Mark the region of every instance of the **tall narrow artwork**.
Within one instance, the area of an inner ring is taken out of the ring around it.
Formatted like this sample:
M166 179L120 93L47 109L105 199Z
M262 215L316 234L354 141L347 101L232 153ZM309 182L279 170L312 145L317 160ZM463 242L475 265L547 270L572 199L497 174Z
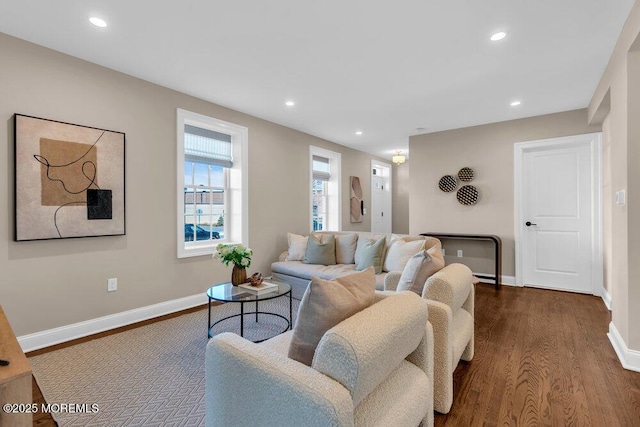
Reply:
M15 143L15 241L125 235L125 133L54 121L45 119L16 114L14 119Z
M358 223L362 222L363 206L364 202L363 201L362 186L361 188L360 178L355 176L350 176L350 186L351 190L350 195L350 223Z

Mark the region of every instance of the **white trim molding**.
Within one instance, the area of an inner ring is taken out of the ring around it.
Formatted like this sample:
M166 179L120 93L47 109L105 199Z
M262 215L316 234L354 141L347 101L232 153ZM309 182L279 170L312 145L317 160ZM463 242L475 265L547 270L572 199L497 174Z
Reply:
M612 321L609 326L609 332L607 335L622 365L625 369L637 372L640 372L640 351L629 349Z
M485 283L495 285L495 278L494 280L495 275L491 274L479 273L473 273L473 275L479 279L481 283ZM502 275L500 281L501 285L512 286L517 286L516 281L514 276L508 276ZM478 275L485 276L481 278L476 275Z
M591 257L591 280L589 293L600 296L604 281L603 273L602 202L601 186L602 188L601 147L602 132L515 143L514 148L514 215L515 257L515 286L524 286L524 252L522 230L524 209L523 204L524 184L522 175L524 170L523 159L525 153L530 151L554 148L570 147L576 144L589 144L591 155L592 203L591 212L592 216L591 231L592 236Z
M206 293L195 295L130 310L93 319L22 336L17 338L24 352L27 352L51 346L105 331L128 325L201 305L207 305L208 299Z
M610 293L603 287L601 291L601 297L605 305L610 312L611 310L611 305L612 299Z

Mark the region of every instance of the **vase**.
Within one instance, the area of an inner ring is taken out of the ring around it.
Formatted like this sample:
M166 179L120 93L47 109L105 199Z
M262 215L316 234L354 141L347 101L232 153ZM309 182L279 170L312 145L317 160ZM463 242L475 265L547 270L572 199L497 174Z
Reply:
M233 267L231 281L234 286L237 286L247 281L247 276L246 269L242 267L235 265Z

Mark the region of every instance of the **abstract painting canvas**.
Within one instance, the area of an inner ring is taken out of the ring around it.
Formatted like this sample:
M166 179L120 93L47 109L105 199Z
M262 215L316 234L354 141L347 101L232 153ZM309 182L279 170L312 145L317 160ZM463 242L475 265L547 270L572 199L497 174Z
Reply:
M65 123L51 120L16 114L14 118L15 144L15 241L121 235L125 234L125 133Z

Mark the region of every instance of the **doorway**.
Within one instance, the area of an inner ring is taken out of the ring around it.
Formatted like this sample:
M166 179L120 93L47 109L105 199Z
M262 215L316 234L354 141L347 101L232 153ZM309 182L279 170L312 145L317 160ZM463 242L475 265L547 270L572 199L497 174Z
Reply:
M516 285L529 286L599 295L602 285L601 190L601 133L596 133L519 143L514 145L515 236L516 250Z
M392 196L391 173L391 165L387 163L372 160L371 165L371 231L378 233L392 233Z

